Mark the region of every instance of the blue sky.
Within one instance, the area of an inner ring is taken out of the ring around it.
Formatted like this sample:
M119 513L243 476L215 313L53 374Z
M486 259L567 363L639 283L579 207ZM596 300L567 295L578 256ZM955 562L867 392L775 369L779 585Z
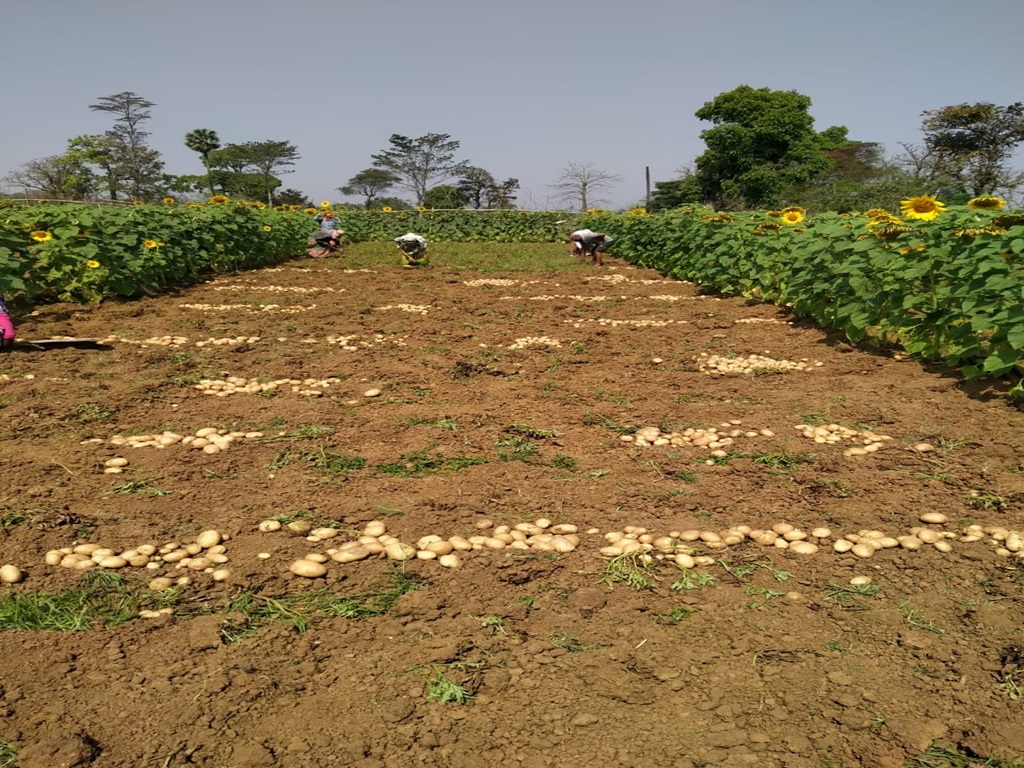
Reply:
M556 207L551 185L568 162L587 164L624 177L606 199L613 208L643 200L645 165L655 180L668 179L702 152L701 123L693 114L703 103L741 84L802 92L811 98L816 129L845 124L852 139L881 142L894 154L902 142L920 142L921 111L967 102L1015 103L1022 94L1024 1L904 0L791 0L779 4L762 0L517 0L514 4L492 0L310 0L226 2L203 0L5 0L0 31L0 91L6 107L0 125L0 177L30 159L63 152L68 137L107 130L110 116L87 109L101 96L132 90L156 104L149 125L151 146L162 152L171 173L201 173L200 159L181 143L187 130L212 127L224 142L287 140L297 145L303 157L283 182L318 199L342 199L336 188L370 163L370 155L385 148L390 134L448 133L461 142L461 157L502 177L521 179L520 207Z

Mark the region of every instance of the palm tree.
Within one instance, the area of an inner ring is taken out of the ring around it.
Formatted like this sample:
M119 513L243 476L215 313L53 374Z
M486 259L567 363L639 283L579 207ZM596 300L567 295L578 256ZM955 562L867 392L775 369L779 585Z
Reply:
M211 194L214 194L209 158L210 153L221 147L219 136L214 130L201 128L190 131L185 136L185 145L190 149L200 154L206 169L208 186Z

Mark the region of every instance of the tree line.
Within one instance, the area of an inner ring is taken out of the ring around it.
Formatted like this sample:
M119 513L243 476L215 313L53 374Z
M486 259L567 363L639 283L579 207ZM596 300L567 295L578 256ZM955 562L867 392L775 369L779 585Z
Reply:
M874 207L893 208L901 198L927 192L953 204L985 193L1012 198L1024 184L1024 174L1010 167L1014 151L1024 140L1024 105L983 103L948 106L922 113L922 144L901 143L902 152L888 158L879 143L851 139L844 125L815 130L810 98L795 91L779 91L742 85L706 103L694 114L712 125L699 135L707 148L674 178L656 182L646 206L656 212L698 202L723 211L798 205L814 210L864 210ZM292 142L275 140L222 143L217 131L200 127L185 134L183 144L200 156L203 174L166 174L160 153L148 145L146 128L155 104L131 91L99 98L89 109L111 115L113 124L106 132L73 137L62 154L31 160L3 178L6 182L43 197L73 200L97 199L155 201L168 196L223 195L278 204L310 206L311 200L300 190L284 188L280 177L292 172L301 155ZM441 132L417 137L391 134L387 147L370 156L370 164L337 189L343 196L361 198L351 207L406 209L419 208L514 208L520 186L518 178L503 179L459 156L460 142ZM606 202L604 196L622 180L620 176L589 164L569 162L550 187L561 204L583 211Z

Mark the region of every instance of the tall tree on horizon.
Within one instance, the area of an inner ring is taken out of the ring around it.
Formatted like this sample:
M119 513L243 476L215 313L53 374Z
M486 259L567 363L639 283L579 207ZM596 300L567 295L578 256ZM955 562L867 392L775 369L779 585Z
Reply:
M423 204L424 195L433 186L458 177L469 165L468 161L456 161L455 156L461 142L452 139L450 135L433 133L414 138L393 134L389 139L391 147L371 156L374 167L390 172L399 178L397 185L414 193L417 204Z
M132 197L139 200L149 200L159 195L163 179L163 163L158 152L147 146L146 139L149 135L142 126L151 118L151 109L156 104L130 91L99 98L98 103L89 105L89 110L108 113L114 116L114 127L103 134L112 144L115 165L120 166L120 174L125 182Z
M210 153L222 147L216 130L200 128L186 133L184 142L187 148L200 154L207 174L207 180L211 195L214 194L211 172L210 159Z

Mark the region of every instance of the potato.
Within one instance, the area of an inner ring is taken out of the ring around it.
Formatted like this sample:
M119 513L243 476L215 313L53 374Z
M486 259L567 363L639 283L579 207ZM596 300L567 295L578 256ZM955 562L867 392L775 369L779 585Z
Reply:
M456 569L461 566L461 559L455 554L448 554L439 557L438 561L444 568Z
M0 582L8 584L14 584L19 583L24 580L25 576L24 572L19 568L11 564L6 564L0 567Z
M918 519L922 522L932 524L943 524L948 522L948 518L945 514L937 512L926 512L919 515Z
M364 529L364 535L374 537L378 537L385 533L386 529L385 523L378 521L372 521L366 525Z
M295 575L305 578L316 578L326 576L327 570L325 565L306 559L301 559L292 563L289 569Z
M218 545L222 539L220 532L216 530L205 530L196 537L196 544L205 549Z
M129 463L127 459L120 457L116 457L108 460L103 463L105 467L113 468L124 467L128 465Z
M174 584L174 580L167 577L158 577L151 580L148 585L148 589L152 591L163 591L171 588Z

